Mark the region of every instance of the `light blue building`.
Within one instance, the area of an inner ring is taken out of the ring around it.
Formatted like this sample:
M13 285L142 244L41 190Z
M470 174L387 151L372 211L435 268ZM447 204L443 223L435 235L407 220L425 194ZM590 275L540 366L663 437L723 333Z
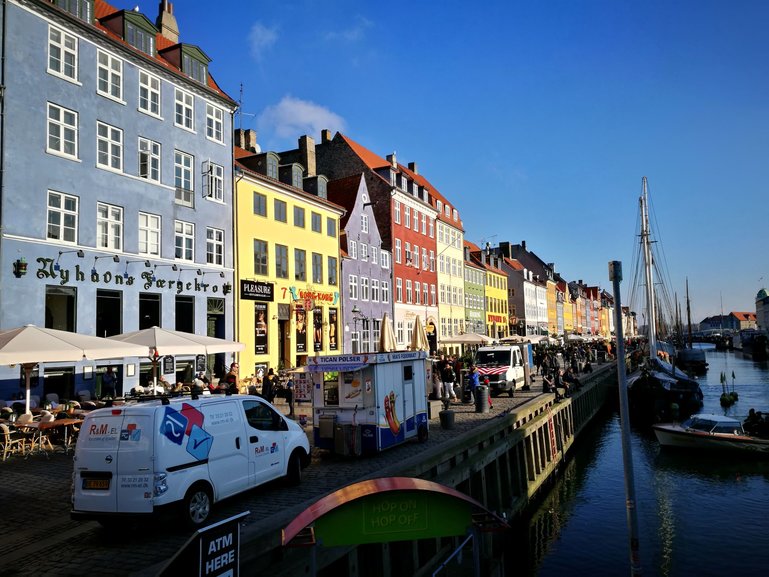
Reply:
M218 87L208 71L209 59L196 45L181 43L171 4L162 1L155 23L136 10L119 10L100 0L19 0L2 3L2 104L0 123L0 330L31 324L97 336L109 336L155 326L225 338L233 338L232 117L237 104ZM33 394L74 398L80 389L99 393L100 376L108 364L117 367L123 393L137 385L149 359L135 359L50 365L41 363ZM0 367L0 400L20 394L20 368ZM190 375L194 358L178 357L165 366L169 382ZM209 371L231 360L223 355L208 360Z

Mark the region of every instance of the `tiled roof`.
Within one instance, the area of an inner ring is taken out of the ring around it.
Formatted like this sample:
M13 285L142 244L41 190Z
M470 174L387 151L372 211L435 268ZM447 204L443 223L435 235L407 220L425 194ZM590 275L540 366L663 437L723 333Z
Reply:
M372 152L341 133L338 133L340 136L371 170L375 170L390 165L388 161Z
M519 271L524 269L524 267L518 260L507 257L504 257L504 262L509 266L515 270Z
M735 316L739 321L751 321L756 320L756 314L749 312L732 312L731 314Z
M343 213L346 212L344 207L323 198L304 191L304 190L296 188L279 180L267 176L261 173L255 171L247 167L236 159L235 162L235 166L243 172L251 176L280 185L280 186L308 199L326 205L333 210L337 210ZM238 147L234 147L237 153Z
M186 74L163 58L158 56L151 56L135 48L129 44L120 36L115 34L110 30L96 21L93 25L107 36L120 43L126 48L134 51L142 56L148 58L167 69L184 77L189 78ZM95 0L94 5L94 13L97 20L111 15L117 12L124 11L114 7L102 0ZM207 75L207 84L208 88L223 97L229 100L232 104L236 104L234 100L221 89L209 72ZM156 47L158 51L166 49L176 45L176 44L168 39L159 32L156 35Z

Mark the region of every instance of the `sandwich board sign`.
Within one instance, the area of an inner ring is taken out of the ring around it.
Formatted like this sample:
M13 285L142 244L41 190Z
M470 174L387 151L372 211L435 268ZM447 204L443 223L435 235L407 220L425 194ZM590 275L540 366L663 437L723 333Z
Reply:
M198 530L177 553L161 571L158 575L196 575L200 577L239 577L240 562L239 558L240 546L240 520L250 514L249 510Z

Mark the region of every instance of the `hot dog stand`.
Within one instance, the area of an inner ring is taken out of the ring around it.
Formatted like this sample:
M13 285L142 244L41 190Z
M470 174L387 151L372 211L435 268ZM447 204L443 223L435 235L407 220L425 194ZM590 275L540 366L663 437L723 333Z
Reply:
M313 434L315 447L346 455L370 454L392 447L414 437L425 441L428 433L427 396L426 386L427 378L426 353L422 351L318 356L308 358L308 364L300 369L310 377L313 394Z

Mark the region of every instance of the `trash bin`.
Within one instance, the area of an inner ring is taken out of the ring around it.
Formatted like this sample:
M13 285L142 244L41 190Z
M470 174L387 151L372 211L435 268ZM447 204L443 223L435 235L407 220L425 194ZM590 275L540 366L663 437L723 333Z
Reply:
M455 415L453 410L444 410L439 412L439 418L442 429L453 429L455 422Z
M475 405L475 413L485 413L489 412L489 401L488 397L489 393L489 388L485 385L480 385L474 389Z

